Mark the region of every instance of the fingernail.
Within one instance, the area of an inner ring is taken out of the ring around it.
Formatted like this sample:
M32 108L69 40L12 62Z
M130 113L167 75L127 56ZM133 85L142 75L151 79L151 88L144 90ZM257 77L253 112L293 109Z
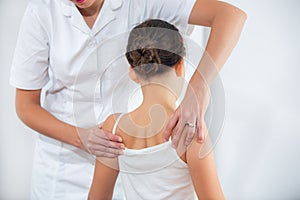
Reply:
M118 139L119 142L122 142L122 138L120 136Z
M123 149L125 149L125 145L121 144L120 147Z

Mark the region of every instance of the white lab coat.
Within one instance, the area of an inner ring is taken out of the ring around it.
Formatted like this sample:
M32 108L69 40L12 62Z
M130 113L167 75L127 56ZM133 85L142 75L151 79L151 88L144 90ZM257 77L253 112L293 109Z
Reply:
M45 88L45 99L42 106L59 119L73 125L85 128L92 127L104 121L109 114L116 112L128 112L126 100L133 85L128 84L127 76L128 66L124 57L120 56L124 53L126 41L121 39L108 40L111 38L132 29L135 25L151 18L157 18L169 21L177 26L182 32L186 32L188 28L187 24L189 15L194 4L195 0L105 0L100 13L93 28L89 29L76 7L68 0L36 0L29 3L22 20L11 71L10 84L17 88L32 90ZM31 199L48 200L78 200L86 199L92 179L95 161L94 157L72 146L40 134L36 144L32 176ZM115 194L114 199L122 198Z

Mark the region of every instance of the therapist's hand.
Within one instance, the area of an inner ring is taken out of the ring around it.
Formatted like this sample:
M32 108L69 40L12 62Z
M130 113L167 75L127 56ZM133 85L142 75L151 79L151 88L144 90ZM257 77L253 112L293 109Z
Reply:
M122 154L124 148L124 144L122 142L122 138L118 136L108 132L101 129L101 126L98 126L87 129L78 128L78 132L82 145L82 149L98 157L109 157L111 158L116 157Z
M165 130L164 135L165 140L168 141L172 134L172 141L173 147L177 147L179 142L183 136L185 146L188 146L192 141L195 136L197 136L197 141L202 144L205 139L204 136L204 131L205 123L204 119L205 113L209 104L210 96L209 90L205 83L196 89L191 88L193 87L188 87L185 96L180 105L175 111L168 123ZM194 125L194 127L187 125L187 123Z

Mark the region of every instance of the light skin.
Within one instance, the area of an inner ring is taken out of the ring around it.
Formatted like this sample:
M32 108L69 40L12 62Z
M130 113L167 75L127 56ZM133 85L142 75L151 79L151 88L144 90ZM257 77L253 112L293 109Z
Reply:
M187 146L196 134L199 142L203 142L204 138L204 118L209 102L210 95L209 92L209 86L218 73L222 68L232 51L238 41L242 29L247 16L242 10L227 3L213 0L197 0L193 8L189 18L189 24L201 25L211 27L211 31L205 51L201 59L196 71L193 75L189 83L189 87L181 104L176 110L170 120L165 132L165 140L168 140L171 135L174 134L173 144L176 146L181 135L186 135L186 139L185 143ZM186 122L194 123L198 126L196 132L186 131L183 129ZM198 96L195 98L195 93Z
M186 139L185 143L190 144L196 133L199 142L204 141L204 117L209 101L209 92L208 87L218 72L223 66L236 44L238 40L247 16L243 11L229 4L214 0L197 0L189 18L189 23L211 27L211 32L205 53L200 62L197 69L201 73L195 73L190 82L190 87L187 91L181 104L175 111L166 127L164 136L167 141L171 135L175 135L172 141L176 147L183 134ZM79 128L63 122L56 118L50 113L41 107L40 100L41 90L28 90L16 89L16 111L19 117L26 125L40 133L66 143L80 148L97 156L115 157L121 154L123 146L121 142L121 138L101 129L100 125L86 129ZM103 0L86 0L81 4L74 0L71 1L75 3L87 24L91 28L93 26L102 6ZM197 123L197 131L184 129L185 122ZM196 99L194 93L198 94Z
M184 140L180 138L177 148L178 154L183 161L187 163L196 193L199 199L212 199L220 200L225 199L218 179L217 172L215 167L213 153L211 152L203 158L199 160L199 153L203 145L209 141L207 136L203 144L198 143L195 138L187 149L184 144ZM140 107L127 115L124 115L122 119L125 118L133 120L126 123L126 119L122 121L125 121L125 125L132 127L136 124L140 126L146 126L149 122L149 117L144 113L148 113L154 105L159 105L165 109L166 118L163 122L169 119L175 109L176 96L173 95L178 92L172 92L169 86L161 87L152 83L142 86L142 90L144 99ZM98 157L96 162L94 176L89 195L90 200L102 199L105 200L112 199L114 185L119 173L117 159L109 160ZM152 137L143 137L147 134L147 130L141 133L137 131L127 134L124 130L125 128L119 126L116 134L122 137L126 146L131 149L139 149L163 143L163 129ZM114 114L107 118L103 126L103 130L111 131L119 114ZM183 77L183 64L181 62L175 66L173 71L176 71L176 76ZM134 71L131 71L130 74L132 79L141 84L141 79L136 75ZM204 130L206 136L208 133L205 125ZM145 128L152 131L154 127L150 127ZM193 128L187 127L184 129L195 129ZM153 95L154 90L157 95Z
M75 0L71 0L77 7L79 10L89 28L92 29L93 26L100 11L102 7L104 0L86 0L81 3Z

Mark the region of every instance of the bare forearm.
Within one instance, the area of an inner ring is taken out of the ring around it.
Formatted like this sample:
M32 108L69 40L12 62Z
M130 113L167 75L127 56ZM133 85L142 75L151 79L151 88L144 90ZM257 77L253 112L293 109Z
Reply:
M243 28L245 21L247 17L243 11L238 8L223 2L218 2L219 6L218 7L219 12L212 21L211 31L206 50L211 57L215 64L218 69L220 70L228 58L236 44L237 43Z
M209 1L212 3L206 3L207 1L203 0L203 2L195 6L191 17L190 18L190 24L196 24L203 25L211 27L211 31L208 42L206 47L205 52L199 64L197 69L199 73L194 75L191 80L192 86L197 87L199 84L199 80L203 79L209 86L223 66L233 50L237 43L244 25L247 15L243 11L238 8L224 2L216 1ZM201 12L201 6L207 7L206 15L210 16L203 20L204 17L201 18L201 13L197 17L197 12Z
M31 103L30 104L17 106L17 112L19 117L27 126L40 133L50 137L72 145L82 149L82 147L80 140L77 133L76 127L63 122L54 117L54 116L37 104Z

